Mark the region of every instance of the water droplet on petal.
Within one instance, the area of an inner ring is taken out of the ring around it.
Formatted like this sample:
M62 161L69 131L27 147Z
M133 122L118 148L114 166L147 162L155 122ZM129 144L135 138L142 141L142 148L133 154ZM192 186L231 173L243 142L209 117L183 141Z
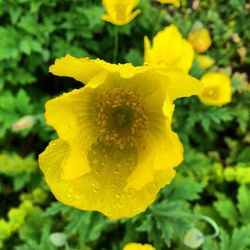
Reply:
M114 172L114 174L119 174L120 172L120 170L119 169L115 169Z

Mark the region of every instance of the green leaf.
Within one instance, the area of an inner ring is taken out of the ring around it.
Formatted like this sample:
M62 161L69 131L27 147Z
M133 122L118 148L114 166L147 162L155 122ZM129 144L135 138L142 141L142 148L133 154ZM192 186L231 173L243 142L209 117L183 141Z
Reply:
M231 241L230 246L229 248L225 248L222 250L229 250L227 249L233 250L237 249L238 250L245 250L247 246L250 246L250 225L248 225L248 226L234 229Z
M242 223L247 225L248 224L250 223L250 192L246 185L241 185L238 190L237 198L238 202L237 206L239 210L241 215L241 219Z
M214 201L214 206L219 213L221 217L228 221L228 223L232 226L236 226L238 221L238 213L234 204L231 200L224 195L223 194L219 194L217 195L218 199L215 203Z
M173 180L171 184L166 187L163 192L164 196L172 201L175 200L188 200L190 201L195 200L199 198L199 192L200 194L205 186L205 185L196 181L191 177L183 177L180 175Z

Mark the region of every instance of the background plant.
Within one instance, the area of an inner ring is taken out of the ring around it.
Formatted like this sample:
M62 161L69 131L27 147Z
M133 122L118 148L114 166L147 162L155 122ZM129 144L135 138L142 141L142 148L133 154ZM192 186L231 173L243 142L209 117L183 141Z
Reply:
M185 146L185 161L177 170L177 177L171 184L162 190L156 202L143 213L130 220L110 221L100 214L93 212L83 212L56 202L45 183L36 162L37 156L52 138L57 136L45 123L43 117L45 100L82 85L67 78L56 78L48 73L48 67L57 58L69 53L78 57L101 58L113 62L114 27L110 24L103 22L100 17L104 11L99 1L66 1L28 0L8 1L0 0L0 166L0 245L4 249L28 250L47 249L56 249L61 246L65 249L121 249L125 243L133 241L151 243L158 249L188 249L183 243L183 238L187 230L195 226L205 234L212 234L210 226L193 218L197 214L203 214L215 220L221 231L220 236L216 238L206 239L202 248L219 250L250 249L249 232L250 212L250 133L250 117L249 113L250 97L248 82L250 58L247 46L250 42L250 6L244 0L216 1L182 1L182 7L178 9L167 5L161 6L154 1L142 0L139 6L142 12L134 21L127 25L119 28L119 62L131 62L135 65L141 65L143 61L143 36L150 37L170 23L176 24L186 37L194 26L203 25L209 29L213 42L212 47L205 53L215 59L216 63L210 70L230 72L234 91L233 102L221 108L206 106L200 103L196 97L177 101L173 127L180 135ZM12 128L14 123L26 115L34 116L35 123L32 128L15 132ZM199 78L205 71L195 62L190 73Z

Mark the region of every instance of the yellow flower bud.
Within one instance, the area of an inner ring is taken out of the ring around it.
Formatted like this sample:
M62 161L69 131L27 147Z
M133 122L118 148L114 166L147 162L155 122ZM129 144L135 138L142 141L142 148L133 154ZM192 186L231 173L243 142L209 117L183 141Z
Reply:
M209 32L206 28L202 28L202 29L195 31L190 32L188 36L188 39L189 41L193 46L196 51L201 53L206 51L211 45L212 43Z
M211 67L213 64L214 66L215 61L212 57L205 55L199 55L196 57L196 61L200 64L198 65L203 69L207 69Z
M12 125L12 130L15 131L20 131L26 129L32 128L34 126L35 122L35 118L32 116L25 116L23 117L17 121Z

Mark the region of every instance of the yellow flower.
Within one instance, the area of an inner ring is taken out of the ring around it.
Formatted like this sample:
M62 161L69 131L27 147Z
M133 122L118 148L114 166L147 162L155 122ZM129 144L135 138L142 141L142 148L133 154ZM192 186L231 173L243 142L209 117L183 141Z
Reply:
M177 67L181 69L186 72L188 72L192 65L194 57L194 51L191 44L187 40L183 38L178 28L174 25L170 25L163 30L157 33L153 39L152 48L148 38L146 36L144 39L144 57L145 63L152 64L164 64L173 67Z
M125 250L156 250L152 245L148 244L133 243L129 243L122 249Z
M163 4L172 4L176 6L177 7L181 6L180 5L180 0L156 0L159 2Z
M214 66L215 61L212 57L205 55L197 55L196 59L199 64L199 65L202 69L206 69L210 68L213 64Z
M138 9L133 12L133 9L137 6L140 1L141 0L102 0L103 5L107 13L102 16L103 20L111 23L117 25L123 25L127 24L135 18L135 17L142 11Z
M211 38L209 32L206 28L203 28L196 31L193 31L189 33L188 38L189 41L193 46L196 51L201 53L206 51L211 45L212 43Z
M47 182L57 199L63 203L84 210L95 210L100 211L111 219L133 216L143 211L154 201L159 190L171 181L175 174L174 167L180 164L183 158L183 149L177 135L172 131L170 126L173 109L172 101L177 98L200 93L200 82L184 73L180 70L156 66L147 66L135 67L130 64L123 64L113 65L98 59L94 60L84 58L78 59L66 54L66 56L56 60L55 64L50 67L50 72L56 75L71 77L86 84L86 86L62 95L47 102L45 115L47 123L55 128L60 138L51 142L44 152L39 157L39 163Z
M202 76L201 81L203 83L203 87L202 91L198 97L199 97L200 101L204 103L204 104L221 106L230 102L231 102L232 94L231 83L230 78L226 75L222 73L214 72L209 72Z

